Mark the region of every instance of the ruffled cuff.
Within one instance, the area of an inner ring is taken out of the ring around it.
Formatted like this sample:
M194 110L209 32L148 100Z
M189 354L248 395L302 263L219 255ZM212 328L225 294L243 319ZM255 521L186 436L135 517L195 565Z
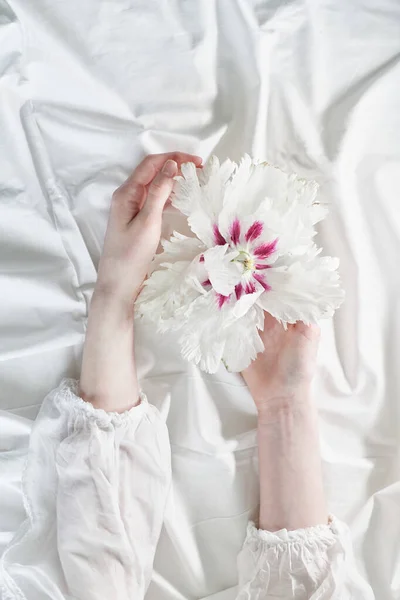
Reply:
M256 524L251 521L247 527L247 534L245 544L249 545L253 551L259 550L262 545L262 549L272 548L285 545L297 545L312 544L320 547L323 549L335 544L343 528L343 524L338 521L334 515L329 515L327 524L323 524L295 530L282 529L275 532L271 532L257 528Z
M51 400L57 407L61 413L66 413L72 418L82 419L95 424L102 429L110 426L115 427L123 425L136 423L142 418L144 414L149 412L149 405L148 400L144 392L140 390L140 403L137 405L121 413L115 412L109 412L95 407L89 402L85 401L78 395L79 391L79 381L69 378L64 378L56 389L51 394Z
M349 527L330 514L327 524L289 531L285 528L275 532L259 530L253 522L248 523L247 535L242 549L238 557L239 585L239 593L237 600L269 599L302 600L328 600L345 597L364 598L359 590L369 589L359 578L354 567ZM334 596L335 590L340 592ZM349 595L350 589L354 595Z

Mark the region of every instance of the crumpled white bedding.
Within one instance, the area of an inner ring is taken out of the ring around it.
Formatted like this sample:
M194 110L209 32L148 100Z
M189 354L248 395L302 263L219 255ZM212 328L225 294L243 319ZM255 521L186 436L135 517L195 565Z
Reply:
M32 421L45 395L65 376L78 377L88 306L96 275L111 194L145 153L176 149L238 159L244 151L320 182L322 198L331 203L331 214L319 231L326 253L339 256L347 299L332 323L324 323L314 392L320 409L322 454L330 510L351 526L359 569L369 580L379 600L400 599L399 347L400 343L400 211L398 197L400 151L398 97L400 78L400 7L396 0L351 3L257 0L211 0L207 2L123 0L109 1L0 0L0 553L25 517L19 483ZM241 377L223 370L209 376L184 363L168 337L154 339L152 330L142 325L137 335L139 371L142 387L167 420L172 446L174 512L167 514L155 562L155 570L147 597L151 600L226 599L236 584L236 557L244 537L248 519L256 515L258 498L254 406ZM164 234L183 229L181 217L171 210L165 217Z

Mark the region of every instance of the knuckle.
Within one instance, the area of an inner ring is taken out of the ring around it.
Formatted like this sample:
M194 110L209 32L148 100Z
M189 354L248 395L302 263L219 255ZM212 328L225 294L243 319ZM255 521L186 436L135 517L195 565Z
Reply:
M154 154L148 154L143 160L143 162L147 164L148 163L152 163L156 157L158 155Z

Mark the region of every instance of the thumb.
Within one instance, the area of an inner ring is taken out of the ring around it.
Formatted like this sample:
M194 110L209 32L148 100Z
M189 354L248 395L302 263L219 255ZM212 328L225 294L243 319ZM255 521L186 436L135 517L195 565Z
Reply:
M145 217L151 214L157 215L161 215L165 204L169 197L173 189L174 181L174 177L178 172L178 168L177 163L173 160L167 160L162 169L156 176L148 188L147 198L141 211Z

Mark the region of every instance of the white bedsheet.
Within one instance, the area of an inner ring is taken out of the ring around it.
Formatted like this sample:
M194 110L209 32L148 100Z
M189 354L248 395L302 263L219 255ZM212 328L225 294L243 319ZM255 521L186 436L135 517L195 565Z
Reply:
M348 297L333 322L325 323L314 390L320 410L322 455L330 510L351 525L360 572L368 577L378 600L400 599L400 299L400 194L400 6L397 0L360 0L356 2L259 0L34 0L0 0L0 553L25 515L18 485L32 419L47 392L65 376L78 377L88 306L96 275L111 194L144 154L175 149L238 159L244 151L320 182L323 199L331 203L331 215L319 231L326 252L341 257L341 273ZM240 376L221 370L208 376L182 361L170 338L155 338L150 327L142 326L137 336L140 381L149 398L166 416L171 438L174 479L174 504L169 508L156 558L148 600L232 599L236 582L236 556L244 538L247 520L255 515L258 499L254 406ZM183 225L180 216L170 210L165 219L164 235Z

